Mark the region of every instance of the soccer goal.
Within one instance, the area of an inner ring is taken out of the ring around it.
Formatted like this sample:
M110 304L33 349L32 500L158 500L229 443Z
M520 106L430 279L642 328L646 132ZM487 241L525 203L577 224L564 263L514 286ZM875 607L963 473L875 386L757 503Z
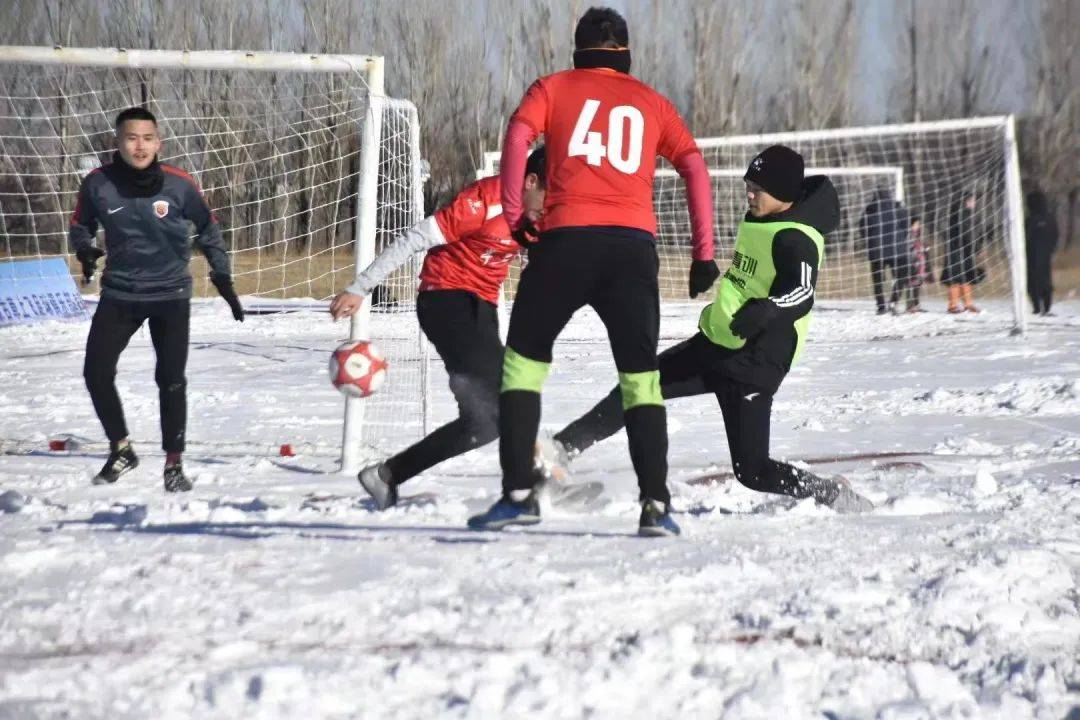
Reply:
M730 262L737 225L747 211L742 177L755 154L771 144L784 143L804 154L807 174L826 174L837 188L841 206L841 227L830 235L818 289L819 296L838 309L873 312L876 307L868 245L893 244L883 252L892 261L884 274L882 292L888 302L896 288L899 310L905 309L913 282L918 284L921 303L937 310L944 309L942 274L963 260L970 268L977 300L992 300L994 313L1001 315L1017 330L1024 330L1026 281L1021 190L1013 118L1009 116L883 126L698 139L713 181L718 263ZM661 261L661 295L666 303L687 301L687 276L690 259L690 225L681 178L667 165L657 168L653 202L658 221L658 245ZM874 224L861 225L871 203L882 198L901 203L909 217L919 219L924 258L915 256L910 227L886 239L873 232ZM485 152L477 178L498 172L499 152ZM965 214L957 210L967 201L974 206ZM506 293L513 297L512 279Z
M157 116L164 141L161 158L191 173L199 181L229 243L237 289L251 309L313 309L343 287L388 242L424 215L417 109L408 101L385 98L381 57L228 51L196 52L25 47L0 47L0 258L68 256L67 229L80 179L112 156L114 117L125 107L142 104ZM351 338L375 338L394 369L381 392L362 401L350 399L346 408L343 466L355 467L361 448L385 437L421 436L427 424L427 350L413 313L419 265L411 262L393 275L352 323ZM192 269L198 295L213 295L202 258L196 254Z
M871 127L698 139L713 181L718 262L729 261L736 229L746 210L743 176L750 161L762 148L779 143L789 145L805 156L807 174L827 174L839 192L841 211L840 228L829 236L818 289L819 297L837 308L874 311L875 301L868 246L896 244L881 251L894 262L886 272L882 290L888 302L898 275L901 311L911 283L920 283L921 303L940 311L945 305L941 276L959 265L971 270L976 300L993 300L995 312L1006 316L1016 330L1025 329L1025 263L1021 190L1013 118L1009 116ZM686 275L689 264L690 228L680 179L670 167L657 170L654 201L660 227L661 287L665 300L686 300ZM861 224L871 203L882 198L901 203L909 217L920 220L925 263L912 253L910 228L894 237L875 236L874 223ZM924 277L914 277L920 268Z

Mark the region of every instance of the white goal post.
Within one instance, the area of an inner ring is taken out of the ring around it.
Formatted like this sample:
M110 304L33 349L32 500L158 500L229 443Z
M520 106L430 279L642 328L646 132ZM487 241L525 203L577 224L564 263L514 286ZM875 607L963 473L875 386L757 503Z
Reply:
M312 308L305 298L323 301L345 286L383 246L424 216L418 114L411 102L384 97L384 58L366 55L328 55L234 51L188 51L0 46L0 258L68 256L66 232L80 178L112 154L112 121L123 107L143 105L156 114L164 141L162 159L190 172L200 183L229 243L236 286L245 298L276 299L277 308ZM353 471L367 447L422 434L428 428L428 352L414 314L418 261L396 272L350 324L351 339L375 338L394 368L381 392L368 399L346 401L341 467ZM209 294L201 258L195 260L196 293Z

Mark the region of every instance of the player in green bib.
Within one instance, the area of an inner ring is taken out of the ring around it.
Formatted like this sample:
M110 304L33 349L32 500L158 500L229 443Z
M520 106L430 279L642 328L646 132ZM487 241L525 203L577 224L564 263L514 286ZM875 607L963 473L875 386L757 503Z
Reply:
M772 399L804 346L820 269L825 253L825 236L839 225L840 213L837 192L827 176L804 177L804 158L791 148L775 144L754 157L744 177L748 210L739 227L731 264L721 280L716 300L701 312L698 334L658 355L661 391L665 400L709 393L715 394L722 411L735 477L750 489L800 498L811 497L841 513L872 510L872 504L852 490L846 481L820 477L805 470L768 457ZM558 473L571 459L595 443L618 432L622 426L621 396L618 386L594 408L540 446L547 470Z

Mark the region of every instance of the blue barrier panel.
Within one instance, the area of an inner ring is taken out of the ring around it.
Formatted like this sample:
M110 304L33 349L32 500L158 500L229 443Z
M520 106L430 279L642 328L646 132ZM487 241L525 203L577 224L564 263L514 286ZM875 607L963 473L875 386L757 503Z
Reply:
M62 258L53 258L0 261L0 326L33 323L48 319L82 320L88 317L86 306L71 276L66 261Z

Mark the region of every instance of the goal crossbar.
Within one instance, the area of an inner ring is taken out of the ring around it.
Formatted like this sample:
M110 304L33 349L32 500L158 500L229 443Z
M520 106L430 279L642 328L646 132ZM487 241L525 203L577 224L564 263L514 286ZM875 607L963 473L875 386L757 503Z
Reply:
M314 73L343 72L366 72L383 63L382 56L301 54L284 52L153 50L114 48L80 48L20 46L0 46L0 62L38 65L101 67L124 67L136 69L154 69L245 70L267 72L291 72Z
M855 166L851 167L833 166L811 167L805 168L805 175L820 175L879 176L890 176L895 199L904 201L904 169L898 166L880 165L882 166ZM745 168L711 168L707 170L710 177L742 178L746 172ZM678 177L678 173L672 168L661 168L656 170L655 177L672 178Z
M918 122L900 124L785 132L724 137L709 137L696 139L698 147L703 149L729 146L752 145L766 146L771 144L825 140L836 140L877 135L891 135L998 127L1003 129L1009 124L1009 116L989 116L976 118Z

